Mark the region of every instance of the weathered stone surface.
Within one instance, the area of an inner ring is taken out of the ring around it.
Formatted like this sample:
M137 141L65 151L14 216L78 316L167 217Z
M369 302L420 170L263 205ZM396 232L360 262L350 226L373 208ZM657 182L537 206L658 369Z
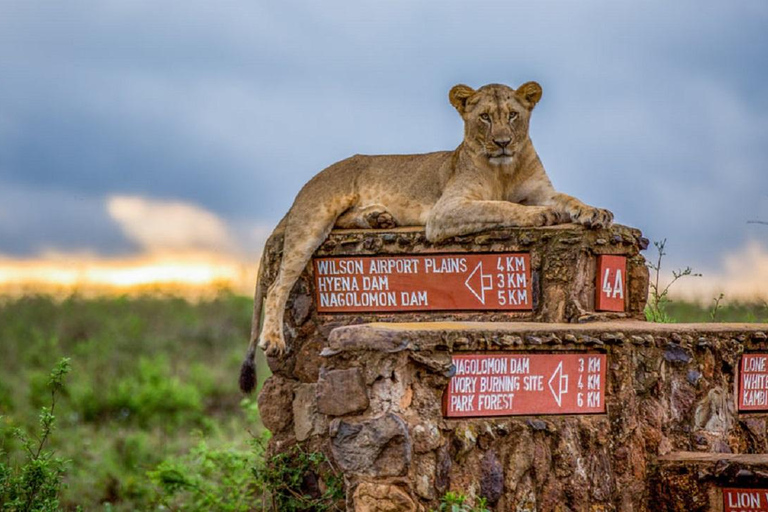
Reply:
M624 320L590 324L561 324L454 322L375 324L339 327L329 335L329 346L339 349L325 361L328 368L355 363L370 379L367 384L397 391L398 396L409 385L416 390L408 408L392 399L387 406L408 422L415 455L406 481L415 500L433 509L442 493L450 489L472 496L485 496L496 510L558 510L628 510L651 511L665 504L649 491L659 456L682 450L699 450L731 456L730 452L766 450L766 420L753 416L740 418L734 407L734 381L738 355L745 350L768 350L763 341L749 335L757 327L744 324L681 324L665 325ZM427 354L460 351L511 350L518 353L545 349L550 350L600 351L607 354L606 414L589 415L461 419L445 421L436 405L447 383L441 365L423 364L436 358ZM495 341L506 338L539 339L542 343L502 346ZM407 347L384 353L371 347L402 346L407 339ZM707 345L695 349L701 338L707 338Z
M323 347L324 340L320 336L316 336L303 343L299 349L295 360L295 364L292 372L294 377L302 382L309 383L313 383L317 382L323 359L320 355Z
M265 381L258 398L258 403L260 415L265 427L273 433L278 433L286 429L290 426L292 419L292 413L291 408L286 405L291 404L293 400L294 390L296 386L295 382L276 375L273 375Z
M436 457L434 453L428 453L421 456L417 456L414 460L413 466L411 474L411 478L414 483L413 487L417 495L427 500L431 500L436 498L435 482L436 478Z
M434 486L438 494L439 495L443 495L448 489L450 485L450 477L452 466L452 460L447 445L443 445L436 450L436 469Z
M296 296L291 305L292 318L295 325L300 326L306 322L312 312L313 304L312 296L302 294Z
M412 429L413 448L415 453L425 453L434 450L443 443L443 439L435 422L427 420L422 423L415 425Z
M390 413L376 418L354 422L338 419L332 421L330 427L331 446L335 460L345 473L382 477L387 476L399 476L406 473L411 462L412 452L411 442L406 423L398 416Z
M292 404L294 423L294 433L297 441L303 441L312 436L322 432L326 423L325 419L318 414L316 398L316 384L301 384L297 386Z
M418 509L416 504L408 492L401 487L396 485L364 482L357 486L355 490L353 499L355 512L416 512Z
M504 481L503 468L493 451L486 452L481 461L480 495L486 498L489 504L494 505L498 502L503 492L503 485Z
M682 510L696 512L722 511L723 500L722 487L741 488L764 488L768 478L768 454L729 454L686 452L675 452L659 458L659 467L651 482L649 491L660 498L654 501L654 511L667 512Z
M317 401L318 411L323 414L333 416L341 416L352 413L367 410L369 403L365 383L359 367L345 370L333 370L321 372L317 386Z

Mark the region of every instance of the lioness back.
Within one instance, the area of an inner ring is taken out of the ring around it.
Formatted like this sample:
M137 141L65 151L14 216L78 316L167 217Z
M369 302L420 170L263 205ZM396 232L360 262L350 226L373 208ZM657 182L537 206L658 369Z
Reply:
M408 155L356 155L326 168L305 186L327 197L331 197L351 192L355 194L355 206L363 208L372 205L381 205L391 214L398 226L424 225L430 210L438 200L449 177L453 152L449 151Z

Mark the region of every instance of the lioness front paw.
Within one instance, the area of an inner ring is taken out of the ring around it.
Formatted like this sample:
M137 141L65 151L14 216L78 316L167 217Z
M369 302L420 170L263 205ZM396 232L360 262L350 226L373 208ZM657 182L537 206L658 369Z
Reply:
M549 226L559 224L565 221L564 215L551 207L531 207L536 209L532 216L531 226L538 227Z
M396 227L395 220L389 212L385 211L374 210L366 214L365 218L371 228L376 229L391 229Z
M265 323L259 339L259 347L264 351L267 356L274 356L281 355L285 352L286 346L282 331L282 329L271 327L271 328Z
M607 228L611 226L613 221L613 213L608 210L586 206L586 207L577 208L575 212L571 214L571 220L579 224L592 228Z

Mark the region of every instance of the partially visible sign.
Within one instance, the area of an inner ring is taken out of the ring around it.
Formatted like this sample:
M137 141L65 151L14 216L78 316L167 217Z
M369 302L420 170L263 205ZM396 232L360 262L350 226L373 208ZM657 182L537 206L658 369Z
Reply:
M597 273L595 309L598 311L606 311L621 312L625 311L626 279L626 257L622 256L606 255L600 255L597 259Z
M752 353L742 355L739 376L739 382L738 409L741 411L755 411L768 410L768 354L764 353Z
M400 256L315 258L314 265L317 310L322 313L460 310L531 310L533 306L530 260L528 253L500 253L496 254L455 254Z
M723 508L724 512L768 512L768 490L764 489L745 489L723 488L724 507Z
M605 397L606 355L591 353L569 354L510 354L454 355L452 361L456 370L443 397L444 417L474 417L512 415L562 414L589 414L605 412Z

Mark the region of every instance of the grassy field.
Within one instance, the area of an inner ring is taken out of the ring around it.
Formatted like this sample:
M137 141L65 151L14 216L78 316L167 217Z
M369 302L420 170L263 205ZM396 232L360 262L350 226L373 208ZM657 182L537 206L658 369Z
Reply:
M768 302L755 302L751 303L723 301L716 309L714 299L710 305L703 305L680 301L670 302L667 306L667 312L677 323L688 322L731 322L768 323Z
M168 496L169 480L178 487L212 484L222 489L228 485L247 487L247 482L220 482L222 471L233 478L250 479L252 466L259 464L258 455L249 442L261 433L255 402L243 399L237 388L237 375L250 328L251 300L224 292L214 298L192 302L174 296L156 296L84 298L76 295L61 300L42 295L0 299L0 446L17 458L22 451L10 433L12 427L34 429L41 409L51 398L47 386L49 371L62 356L71 358L72 373L67 377L67 389L56 409L58 424L50 445L57 455L69 460L60 502L65 509L104 510L189 510L219 507L185 502L191 495ZM715 313L715 321L768 321L767 304L726 304ZM712 308L674 301L667 306L667 313L676 321L712 321ZM197 471L201 474L201 481L174 483L173 478L182 480ZM267 373L261 360L261 378Z
M43 295L0 300L0 444L7 452L20 453L10 433L12 426L32 430L38 420L40 407L49 402L48 378L51 368L63 355L72 359L65 393L56 408L57 426L50 445L57 455L70 460L61 495L62 505L69 510L81 505L84 510L149 510L169 505L146 473L205 442L208 449L224 449L237 454L253 453L248 442L261 431L255 402L243 399L237 387L237 377L249 334L252 300L223 293L213 299L192 303L177 297L149 296L84 299L75 295L61 301Z

